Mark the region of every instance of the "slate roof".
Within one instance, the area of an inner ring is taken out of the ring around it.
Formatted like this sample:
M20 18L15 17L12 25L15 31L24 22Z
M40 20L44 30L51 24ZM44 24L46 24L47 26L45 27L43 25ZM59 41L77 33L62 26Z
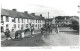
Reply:
M21 18L21 17L18 12L12 10L2 9L1 10L1 15L10 16L10 17L17 18L17 17L20 18ZM8 15L6 15L6 14L7 14Z
M75 16L56 16L55 19L57 18L58 19L64 19L66 17L66 19L68 19L72 17L73 17Z
M35 16L35 17L43 20L45 18L40 16Z
M3 15L6 16L4 15L8 16L9 16L9 15L5 9L1 9L1 15Z
M44 20L44 17L36 15L30 15L36 19L40 20Z
M30 14L27 14L27 13L23 13L23 15L27 16L27 18L29 18L29 19L36 19L32 16ZM26 17L25 18L26 18Z
M38 16L34 15L36 16L34 16L30 14L25 13L16 11L5 9L1 9L1 15L8 16L15 18L19 18L32 19L44 19L44 17Z

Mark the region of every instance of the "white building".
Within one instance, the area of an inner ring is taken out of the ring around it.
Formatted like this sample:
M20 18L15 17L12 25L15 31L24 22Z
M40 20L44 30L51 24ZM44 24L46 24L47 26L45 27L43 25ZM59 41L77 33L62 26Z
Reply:
M72 24L73 19L74 20L79 21L79 17L77 16L59 16L55 17L55 23L59 25L60 26L64 26Z
M19 12L15 9L11 10L3 9L1 9L1 24L0 28L1 26L1 31L5 31L6 28L9 28L9 30L12 30L12 26L15 30L20 30L21 28L25 29L30 27L30 24L34 26L35 29L39 29L39 28L43 27L43 25L45 22L44 17L41 16L43 15L37 16L36 17L35 13L30 14L29 15L27 11L23 12Z

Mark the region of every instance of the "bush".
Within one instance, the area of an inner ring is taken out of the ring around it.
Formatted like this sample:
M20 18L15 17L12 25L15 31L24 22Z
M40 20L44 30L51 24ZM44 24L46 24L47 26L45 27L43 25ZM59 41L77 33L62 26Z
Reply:
M73 22L72 20L72 23L71 28L75 30L78 30L79 32L79 22L74 20Z
M79 30L79 25L72 25L72 28L75 30Z

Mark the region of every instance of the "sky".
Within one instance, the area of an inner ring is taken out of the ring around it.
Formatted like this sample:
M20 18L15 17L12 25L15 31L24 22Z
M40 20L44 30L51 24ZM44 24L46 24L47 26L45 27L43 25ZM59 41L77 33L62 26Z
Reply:
M49 17L52 18L56 16L73 16L80 15L76 12L80 10L79 9L77 6L80 4L80 0L2 0L1 3L1 8L13 10L11 9L15 9L14 8L18 10L16 11L25 12L23 11L28 11L28 13L35 13L36 15L40 15L41 14L45 17L47 18L48 16L48 11L49 13Z

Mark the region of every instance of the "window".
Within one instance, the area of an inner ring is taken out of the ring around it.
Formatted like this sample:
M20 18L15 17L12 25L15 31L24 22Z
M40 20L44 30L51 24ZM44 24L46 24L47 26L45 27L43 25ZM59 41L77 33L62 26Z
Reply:
M6 16L6 22L9 22L9 18L10 17Z
M8 26L10 25L6 24L6 28L10 27Z
M15 22L15 18L11 20L13 21L11 22Z
M26 24L26 28L28 28L28 24Z
M36 22L37 24L37 19Z
M42 19L41 22L42 24Z
M3 21L3 16L1 16L1 21Z
M37 24L34 26L37 27Z
M39 19L38 22L39 24Z
M22 22L23 24L23 20L22 18Z
M18 23L20 23L20 19L18 17Z
M38 23L38 27L39 29L39 25Z
M21 29L23 29L23 23L21 26Z
M40 26L41 28L41 23Z
M1 16L1 17L1 23L3 23L4 25L3 16Z
M40 22L41 24L41 19Z
M16 28L16 24L14 24L14 28Z

